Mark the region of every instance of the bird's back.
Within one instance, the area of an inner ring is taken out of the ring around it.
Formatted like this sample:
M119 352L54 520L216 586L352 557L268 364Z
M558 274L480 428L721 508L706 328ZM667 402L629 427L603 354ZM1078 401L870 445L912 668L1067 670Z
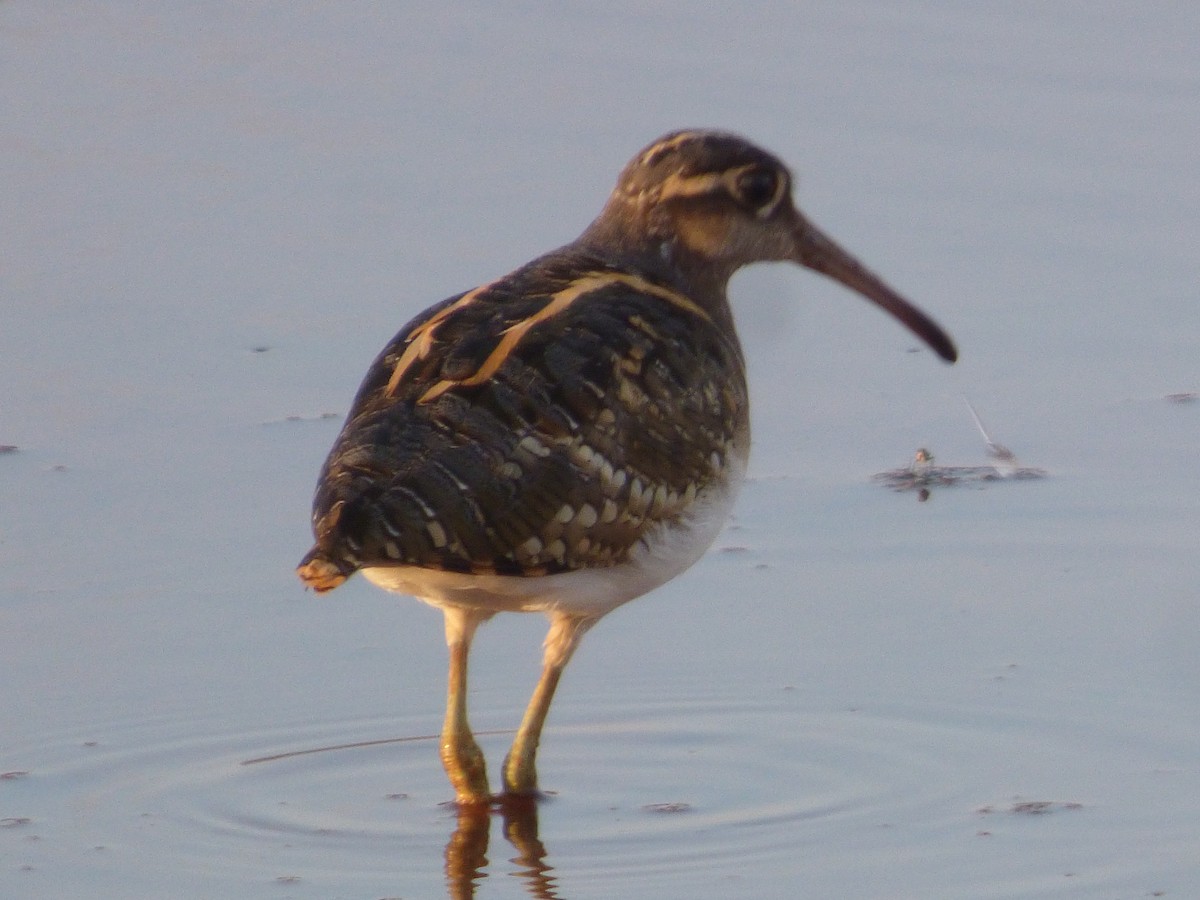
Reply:
M334 588L357 569L393 566L501 576L540 576L619 565L713 490L721 490L730 470L743 467L749 444L746 387L736 335L680 288L633 268L603 261L572 244L528 264L505 278L434 306L405 327L373 362L322 472L312 512L317 542L301 564L300 576L318 591Z

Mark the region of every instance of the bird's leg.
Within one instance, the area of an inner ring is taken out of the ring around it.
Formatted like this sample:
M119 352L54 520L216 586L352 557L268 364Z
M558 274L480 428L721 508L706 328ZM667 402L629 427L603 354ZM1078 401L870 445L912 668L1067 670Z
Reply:
M487 804L490 798L484 755L474 738L469 725L466 706L468 659L471 642L477 627L490 617L490 613L448 607L444 609L446 636L449 653L449 670L446 714L440 744L441 758L459 804L470 805Z
M590 617L582 617L556 612L551 614L551 625L544 644L544 658L542 674L529 703L511 749L503 764L503 781L505 794L530 796L537 794L536 754L542 730L561 674L583 635L596 620Z

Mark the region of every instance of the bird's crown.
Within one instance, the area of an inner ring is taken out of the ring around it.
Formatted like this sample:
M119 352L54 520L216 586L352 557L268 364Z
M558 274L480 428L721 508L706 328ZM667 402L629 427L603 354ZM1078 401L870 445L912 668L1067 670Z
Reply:
M729 201L761 218L770 216L790 192L791 176L786 166L776 157L734 134L710 130L682 130L665 135L645 148L630 161L619 176L615 193L625 199L645 205L657 205L685 199Z

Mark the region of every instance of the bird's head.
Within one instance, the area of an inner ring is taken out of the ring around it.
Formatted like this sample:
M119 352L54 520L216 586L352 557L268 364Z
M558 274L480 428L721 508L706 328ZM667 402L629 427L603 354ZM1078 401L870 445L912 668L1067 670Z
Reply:
M739 267L759 261L789 261L829 276L887 310L926 342L944 359L953 363L958 354L952 341L936 323L907 301L806 219L793 204L791 172L778 158L733 134L708 130L689 130L670 133L646 147L626 165L602 214L585 233L584 238L638 256L658 256L678 268L684 279L724 284Z

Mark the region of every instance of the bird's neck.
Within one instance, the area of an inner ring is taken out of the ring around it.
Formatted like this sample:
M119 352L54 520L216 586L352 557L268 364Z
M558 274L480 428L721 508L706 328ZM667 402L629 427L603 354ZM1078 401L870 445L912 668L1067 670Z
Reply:
M729 280L736 268L723 266L690 251L670 230L639 219L636 210L627 206L621 209L607 208L583 233L572 246L585 253L607 260L631 271L668 285L680 291L707 310L713 318L723 323L731 320L726 291Z

